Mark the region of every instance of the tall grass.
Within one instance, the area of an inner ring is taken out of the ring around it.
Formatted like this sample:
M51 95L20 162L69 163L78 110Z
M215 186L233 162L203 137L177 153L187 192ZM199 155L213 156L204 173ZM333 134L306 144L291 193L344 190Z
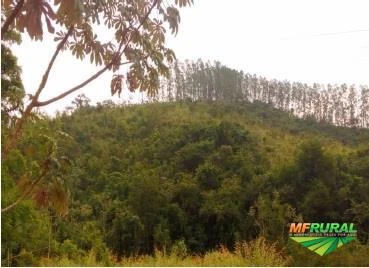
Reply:
M262 237L253 241L247 242L240 242L236 244L234 251L229 251L226 247L221 246L217 249L202 255L192 255L188 254L186 249L180 244L175 247L174 246L168 255L163 251L156 250L154 256L144 255L140 255L132 257L128 257L121 259L118 263L111 255L103 260L98 260L96 253L92 250L86 254L71 258L67 256L63 256L58 258L50 258L52 259L43 258L39 260L38 266L87 266L91 267L102 266L164 266L168 267L175 266L260 266L285 266L290 264L290 258L285 256L276 246L276 244L269 243Z
M229 251L226 247L221 247L218 249L207 253L203 256L191 255L182 256L175 253L165 254L160 251L156 251L154 256L143 256L131 257L122 259L119 265L124 266L285 266L289 264L290 259L282 254L282 252L278 250L275 244L270 244L263 238L259 238L250 242L243 242L237 243L234 252Z
M97 254L96 254L94 250L90 250L87 254L78 256L79 257L72 258L65 256L64 256L57 258L55 257L50 259L46 258L41 258L37 266L58 267L99 267L114 266L114 264L111 258L103 260L98 260Z

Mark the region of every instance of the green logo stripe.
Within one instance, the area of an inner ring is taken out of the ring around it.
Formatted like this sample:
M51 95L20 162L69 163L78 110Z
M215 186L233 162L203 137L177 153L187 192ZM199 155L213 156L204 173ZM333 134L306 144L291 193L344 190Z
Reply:
M327 243L326 243L314 251L321 256L328 254L328 252L327 252L330 247L335 243L335 241L339 239L340 238L332 237L334 238L329 238L327 239Z
M330 253L336 249L338 248L338 246L340 239L335 239L333 243L331 245L327 250L325 253L326 254Z
M309 241L301 242L299 240L299 244L300 243L305 247L309 247L310 249L310 246L317 245L321 244L321 242L325 242L327 240L323 237L312 237L315 238Z
M321 256L326 255L331 252L335 250L343 245L348 243L355 239L355 237L289 237L293 240L301 244L301 245L318 254Z
M323 238L324 239L320 242L316 244L309 247L307 247L311 250L316 252L320 255L322 255L317 252L322 252L322 248L326 247L327 243L330 246L333 241L331 239Z

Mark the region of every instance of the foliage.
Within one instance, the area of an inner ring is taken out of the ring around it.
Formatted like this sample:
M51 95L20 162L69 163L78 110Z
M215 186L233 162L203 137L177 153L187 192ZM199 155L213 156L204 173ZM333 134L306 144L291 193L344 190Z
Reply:
M172 34L177 33L180 20L178 8L192 4L191 0L175 1L169 4L160 0L142 1L112 1L56 0L52 2L44 0L21 0L17 1L1 0L1 17L2 57L6 58L2 66L2 83L5 87L2 93L2 127L6 127L6 138L2 145L2 159L6 160L13 151L17 151L23 137L25 125L30 122L35 108L47 105L61 99L85 86L108 70L116 73L123 65L130 64L125 74L113 74L111 89L112 95L122 92L122 81L124 77L128 90L133 91L139 89L153 95L157 92L160 75L168 75L168 64L175 59L174 52L165 46L165 38L166 26L171 30ZM33 94L28 94L29 102L23 109L24 92L20 78L20 70L16 64L16 59L5 45L6 40L16 39L18 33L27 31L31 39L42 40L44 36L43 30L46 24L49 33L54 34L54 41L58 43L36 90ZM86 57L90 57L90 62L103 67L94 74L77 85L46 101L40 101L40 96L46 86L51 71L58 56L63 50L69 50L78 59L82 60ZM5 212L13 208L32 191L46 175L50 159L46 159L39 179L35 180L16 201L1 210ZM105 34L111 34L110 42L106 40ZM85 103L80 99L80 106Z
M97 106L79 105L71 114L66 112L53 119L43 119L27 127L22 154L12 154L3 169L3 188L14 189L3 196L5 202L18 194L11 176L19 176L31 167L32 161L42 161L47 154L47 146L43 149L29 133L36 133L41 125L55 133L68 133L69 139L64 135L51 135L57 144L57 156L73 160L73 164L62 172L57 169L51 173L61 177L70 190L69 214L66 218L57 217L53 208L50 259L46 258L48 250L48 231L35 231L33 241L39 241L39 245L21 237L28 229L21 225L19 234L11 229L3 229L4 245L2 256L3 264L7 263L7 248L13 257L23 253L25 263L48 265L193 265L203 266L212 265L300 265L300 260L308 258L308 253L298 248L287 239L288 223L292 221L337 221L354 222L359 231L357 260L351 259L352 247L346 246L339 249L342 264L363 264L365 260L368 228L367 224L368 182L366 164L368 156L367 144L361 141L369 134L364 129L360 137L346 138L347 133L354 130L335 127L325 128L315 123L298 132L292 132L284 126L301 126L305 123L283 114L271 124L268 118L275 116L275 109L256 103L231 104L182 102L118 107L108 103ZM32 206L30 211L43 222L50 222L49 209L38 211ZM28 157L26 149L32 147L31 139L40 149L37 155ZM340 264L332 258L322 263L310 257L310 265ZM10 218L5 217L2 221L11 226ZM42 251L34 251L43 245L47 248ZM20 213L21 206L13 212ZM343 144L341 135L347 140ZM322 135L315 135L318 129Z
M4 43L1 46L1 113L2 127L10 124L14 124L14 120L16 115L23 109L23 99L25 95L23 85L21 79L21 70L17 63L17 59L12 53L10 49ZM6 132L6 128L2 130Z
M127 73L113 74L111 86L112 94L120 93L122 89L122 80L124 79L128 89L132 91L139 89L153 95L157 92L159 75L168 75L168 68L166 64L172 62L175 58L174 52L170 49L165 47L165 38L166 26L170 29L173 35L177 33L180 20L178 8L192 4L192 0L183 0L169 3L160 0L142 1L86 1L82 0L70 1L57 0L53 2L24 0L17 2L2 0L2 13L5 21L2 27L2 35L6 34L11 31L27 32L32 39L43 40L45 26L49 32L59 44L53 57L56 57L61 49L69 49L77 59L83 60L87 56L94 65L105 67L90 80L92 80L107 70L118 71L122 65L129 63L130 65ZM38 97L46 83L48 76L55 58L53 58L46 72L40 87L32 98L34 102L32 107L47 105L49 102L39 102ZM101 33L101 29L112 36L109 42ZM65 92L69 94L75 90Z
M346 85L321 87L261 78L230 69L217 62L212 64L186 62L184 67L175 60L173 51L165 47L165 25L176 34L180 19L177 7L191 5L191 0L177 0L170 4L161 0L139 1L41 1L21 0L16 2L3 0L2 5L2 38L15 38L17 31L27 31L31 38L41 41L45 24L50 33L54 33L58 45L38 88L27 106L23 108L24 92L15 58L4 42L2 46L2 79L5 89L2 99L2 139L2 211L8 213L2 215L2 265L89 266L132 265L263 266L301 265L301 259L312 265L367 265L369 221L368 130L355 128L368 126L368 89L363 85L360 97L356 95L355 87ZM354 222L359 229L357 242L324 259L313 257L287 240L286 229L290 221L317 221ZM175 100L179 102L119 107L110 102L103 102L96 107L91 106L86 96L80 94L74 102L75 109L58 115L52 119L33 112L34 108L44 106L56 101L88 84L107 70L113 71L111 93L120 95L125 86L131 91L146 91L151 98ZM77 59L87 58L102 69L83 82L59 95L45 101L39 100L57 55L63 50L70 50ZM96 32L100 26L114 37L110 42L103 40ZM127 73L118 72L123 64L130 64ZM167 79L160 84L159 75L166 75ZM164 96L155 94L161 85Z

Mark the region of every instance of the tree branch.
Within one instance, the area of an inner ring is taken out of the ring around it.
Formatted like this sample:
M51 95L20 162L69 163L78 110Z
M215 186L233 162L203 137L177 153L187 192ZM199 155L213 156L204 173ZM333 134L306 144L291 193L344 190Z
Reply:
M2 162L6 157L10 150L14 148L18 141L21 135L21 130L24 124L31 113L32 109L37 106L38 98L45 86L49 76L49 74L52 68L56 58L63 47L67 41L68 38L71 34L74 28L72 25L65 36L58 45L51 59L45 72L38 88L35 94L32 98L30 104L26 108L21 118L17 120L14 131L10 137L8 142L7 142L3 151L2 152Z
M119 64L122 65L120 66L128 64L134 62L132 61L127 61Z
M17 17L23 6L25 1L23 0L19 0L19 1L15 7L13 11L10 15L6 20L3 25L1 29L1 38L3 41L5 33L7 33L9 29L9 27L14 21L16 17Z
M123 38L115 55L109 63L103 68L87 79L83 82L59 95L46 101L40 102L39 103L38 98L45 86L48 78L49 73L52 67L56 57L61 49L64 45L68 37L68 33L60 43L57 48L53 56L45 73L38 89L33 97L31 102L26 108L22 116L16 123L15 130L9 139L9 141L2 152L2 162L6 157L10 150L14 148L20 138L21 130L26 120L29 116L31 112L34 107L39 107L44 106L59 100L85 86L97 78L112 66L117 59L125 52L132 39L132 34L130 37L122 51L119 51L122 49L124 41L124 38ZM160 0L155 0L150 8L136 29L139 30L145 22L151 13L153 9L157 4ZM71 27L68 32L70 34L73 30Z
M28 196L30 194L31 194L35 187L42 179L46 177L48 169L48 159L44 161L43 167L44 165L43 171L39 178L34 181L30 186L29 189L25 190L17 199L16 201L6 207L1 209L1 213L6 212L12 209Z
M81 88L85 86L97 78L112 66L117 59L123 55L132 39L132 35L131 35L125 46L122 51L120 51L123 45L124 39L122 39L122 40L117 51L115 55L112 59L107 65L90 77L83 82L76 86L66 91L59 95L48 100L39 102L37 101L34 107L38 107L45 106L61 99L76 91ZM136 31L140 29L147 19L155 6L156 6L159 0L155 0L147 13L136 29Z
M49 75L50 72L52 68L56 58L63 47L67 41L68 38L72 33L74 29L74 25L70 26L68 31L65 36L58 45L52 57L44 74L40 83L39 87L34 96L32 99L33 99L36 103L40 94L44 88L47 82Z
M76 86L68 90L57 96L46 101L39 102L38 100L35 104L35 107L38 107L45 106L56 101L61 99L72 93L85 86L97 78L112 66L114 62L118 57L120 53L117 52L116 54L111 61L107 65L90 77L83 82ZM118 50L119 51L123 45L123 41L122 41ZM125 50L127 46L126 46L123 51Z

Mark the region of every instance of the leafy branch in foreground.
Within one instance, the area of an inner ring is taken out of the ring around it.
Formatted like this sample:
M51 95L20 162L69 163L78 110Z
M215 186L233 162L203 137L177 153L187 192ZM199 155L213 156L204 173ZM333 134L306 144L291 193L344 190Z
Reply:
M166 26L170 29L173 35L177 33L180 20L178 8L192 4L192 0L175 0L173 4L159 0L91 1L77 0L73 1L57 0L52 4L44 0L37 1L25 0L20 1L2 0L2 17L4 22L2 26L2 40L13 31L27 32L33 40L42 40L44 36L43 29L46 23L48 33L54 34L54 39L58 44L50 60L39 85L35 93L30 95L29 103L21 113L20 117L16 119L15 126L9 129L9 134L2 148L2 161L6 160L10 151L16 148L22 136L24 126L35 108L51 104L84 87L107 71L113 72L111 93L121 93L124 81L130 91L140 90L145 91L150 95L156 94L159 86L159 76L168 75L169 71L167 65L175 60L174 52L165 46L165 38ZM63 50L69 50L77 59L82 60L89 57L91 63L102 68L74 87L64 90L61 94L44 101L40 100L40 96L44 91L56 59ZM106 41L101 36L102 30L111 35L111 41ZM127 74L119 73L120 68L124 65L128 65ZM119 81L115 78L119 77Z

